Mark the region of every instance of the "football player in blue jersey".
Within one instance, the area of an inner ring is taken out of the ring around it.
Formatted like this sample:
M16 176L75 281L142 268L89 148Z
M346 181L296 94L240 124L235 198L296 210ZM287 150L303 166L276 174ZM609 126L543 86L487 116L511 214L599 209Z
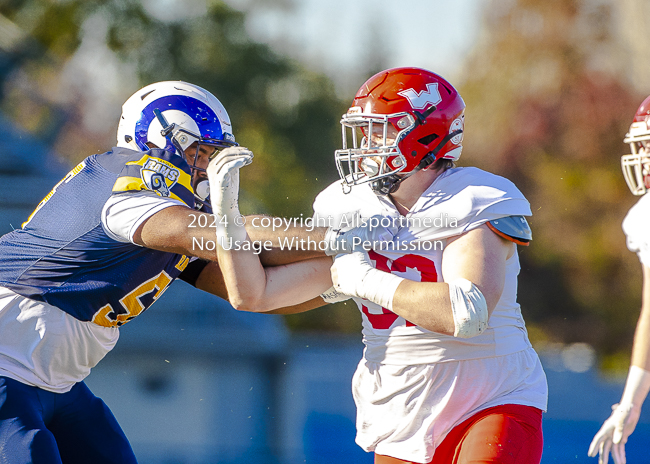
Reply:
M248 164L253 153L236 145L229 116L217 98L200 87L182 82L159 82L140 89L124 105L118 129L118 144L110 152L89 156L62 179L40 203L21 228L0 238L0 463L131 464L137 461L128 441L108 407L90 392L82 380L117 342L120 326L145 311L177 277L218 296L228 297L214 249L195 247L193 239L215 240L213 227L192 227L199 216L206 216L204 223L211 224L206 169L214 154L237 156ZM289 227L284 238L327 244L327 253L350 248L351 240L388 232L379 228L343 232L330 228ZM260 258L268 265L299 260L309 270L310 259L324 254L322 245L319 250L264 251ZM251 228L248 233L253 240L277 240L278 230Z

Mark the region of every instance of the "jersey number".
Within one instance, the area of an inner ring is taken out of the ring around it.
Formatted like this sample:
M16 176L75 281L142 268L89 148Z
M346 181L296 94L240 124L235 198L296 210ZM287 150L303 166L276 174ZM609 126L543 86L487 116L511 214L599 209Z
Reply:
M392 262L386 257L371 250L369 252L369 258L375 262L375 267L379 270L390 273L395 272L405 272L407 268L414 269L420 272L420 282L437 282L438 277L434 263L429 259L418 255L408 254L400 257ZM366 316L369 322L374 329L389 329L391 326L400 316L387 309L382 307L382 314L371 314L366 306L362 304L362 311ZM406 327L416 325L406 320Z
M166 289L173 279L164 271L143 283L120 299L121 307L115 310L110 303L101 308L94 316L92 322L104 327L113 327L120 326L137 316L145 309L145 305L141 301L142 296L149 295L155 291L152 297L154 301L158 299Z

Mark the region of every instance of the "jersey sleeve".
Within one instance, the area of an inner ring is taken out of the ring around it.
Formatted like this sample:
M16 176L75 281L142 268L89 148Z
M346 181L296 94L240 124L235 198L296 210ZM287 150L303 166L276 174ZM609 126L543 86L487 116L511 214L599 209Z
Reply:
M166 197L161 197L150 191L145 190L141 191L134 191L118 194L114 194L107 200L102 211L101 218L101 222L104 230L109 237L117 241L125 243L133 243L133 235L140 225L147 219L156 213L170 206L185 205L184 203L178 200Z
M182 280L195 287L196 287L196 282L198 278L204 269L209 263L209 261L194 257L189 257L190 260L186 268L181 273L178 278Z
M507 179L472 167L466 168L453 168L446 172L425 192L423 200L416 211L412 211L412 222L409 222L409 228L416 240L427 241L440 240L465 233L489 222L510 216L531 216L531 211L529 202L513 183Z
M627 246L630 251L635 252L643 265L650 266L650 196L646 194L629 210L623 222L623 230L626 236Z

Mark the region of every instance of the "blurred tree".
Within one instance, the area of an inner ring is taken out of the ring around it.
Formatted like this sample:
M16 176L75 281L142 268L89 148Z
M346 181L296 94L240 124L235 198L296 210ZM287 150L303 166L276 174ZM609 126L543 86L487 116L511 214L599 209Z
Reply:
M308 214L314 192L336 178L331 156L340 136L338 120L346 104L336 99L331 82L325 77L309 72L295 63L276 55L267 46L251 42L246 35L243 15L219 1L209 2L204 15L176 20L161 20L151 15L142 2L131 0L112 0L52 2L45 0L17 0L0 5L0 12L29 34L41 47L42 53L23 63L19 70L15 70L16 81L24 79L21 85L13 85L15 96L4 105L5 109L28 128L34 129L43 126L28 103L37 94L51 94L53 89L61 89L65 85L59 82L64 68L83 43L86 26L105 37L91 37L102 39L122 61L133 66L139 82L132 87L160 80L186 80L210 89L221 99L231 116L238 143L249 146L257 155L256 163L244 172L244 182L256 208L282 215ZM59 136L59 151L74 161L86 156L88 147L79 142L79 114L71 115L66 128ZM115 125L108 123L107 133L112 135ZM29 92L14 90L30 86ZM95 44L98 50L105 44Z
M613 24L615 3L601 0L493 0L487 4L484 30L478 46L467 61L465 81L460 90L468 105L462 164L477 165L510 178L519 186L531 202L533 213L531 223L534 239L529 249L521 250L522 269L519 296L535 341L590 342L603 354L610 355L629 347L640 304L640 270L637 258L627 251L620 225L627 210L635 200L629 192L621 174L620 157L628 148L621 141L643 96L629 92L619 59L622 52Z
M297 63L277 55L267 46L253 42L247 37L244 15L220 1L189 2L181 13L166 11L160 2L127 0L71 0L60 2L45 0L13 0L0 3L0 18L19 30L35 51L10 70L1 109L29 130L42 135L47 132L58 152L74 163L94 152L103 152L115 143L115 131L121 102L140 86L159 80L185 80L209 89L220 99L230 114L237 141L255 152L255 162L242 172L242 212L266 213L291 217L311 217L311 204L316 194L337 177L332 151L340 144L340 127L338 122L348 103L336 99L333 84L325 77L306 70ZM287 320L294 329L357 331L361 320L355 309L341 304L304 315L293 316ZM193 4L201 6L195 11L190 11Z

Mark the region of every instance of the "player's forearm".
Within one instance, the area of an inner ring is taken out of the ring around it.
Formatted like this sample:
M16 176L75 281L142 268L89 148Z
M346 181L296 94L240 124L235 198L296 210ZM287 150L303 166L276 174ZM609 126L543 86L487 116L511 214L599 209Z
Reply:
M639 367L650 372L650 307L643 307L636 327L632 352L631 364Z
M172 206L156 213L149 218L138 228L133 237L134 242L140 245L151 249L190 256L195 256L206 260L213 261L217 260L216 241L216 224L214 216L199 212L183 206Z
M455 327L449 294L449 286L445 283L416 282L406 279L398 287L393 298L393 312L401 316L410 322L424 329L447 335L453 335Z
M261 245L260 261L266 266L277 266L307 259L316 258L325 256L323 245L327 228L321 227L308 227L299 223L295 223L283 218L258 215L245 216L246 230L251 240Z
M219 248L218 257L228 294L229 301L237 310L255 312L265 312L281 308L286 308L301 304L317 297L332 285L329 273L331 258L327 257L301 261L293 264L271 267L262 267L257 255L249 251L241 250L237 251L224 249L228 246ZM316 307L312 305L304 310Z
M304 312L320 307L325 306L327 303L319 296L312 299L302 303L296 305L288 306L267 311L264 312L267 314L279 314L283 315L296 314Z
M155 214L142 224L134 236L134 241L139 244L157 250L193 256L212 261L217 260L216 232L219 222L215 216L200 212L181 206L173 206ZM261 250L259 258L263 265L273 266L325 256L321 243L324 239L326 228L316 228L312 229L302 226L263 227L263 222L249 219L263 216L247 216L246 229L257 250ZM280 220L282 218L267 218Z
M500 300L505 282L505 263L512 248L488 229L476 228L448 244L443 255L442 274L445 282L416 282L375 268L366 253L356 253L346 256L337 256L332 269L332 276L337 290L344 294L361 297L392 311L414 324L428 330L461 338L471 338L483 332L487 327L489 316Z
M643 283L642 306L640 316L638 320L635 332L631 364L647 371L650 371L650 268L643 265Z
M267 282L266 273L257 256L251 251L235 250L233 244L227 239L220 238L217 253L219 263L227 291L229 301L235 309L254 312L262 310L261 306L265 295Z
M389 310L418 326L431 331L451 335L455 333L455 327L451 299L449 295L449 285L441 282L416 282L375 268L366 253L354 253L349 255L337 256L331 269L331 275L337 291L345 295L356 296L372 302L381 307Z
M308 309L324 305L320 295L331 287L332 283L329 270L333 260L329 257L322 257L285 265L265 268L267 276L267 284L263 307L265 311L287 308L307 302L315 299L316 305L312 302ZM297 311L292 310L284 313L292 313Z

